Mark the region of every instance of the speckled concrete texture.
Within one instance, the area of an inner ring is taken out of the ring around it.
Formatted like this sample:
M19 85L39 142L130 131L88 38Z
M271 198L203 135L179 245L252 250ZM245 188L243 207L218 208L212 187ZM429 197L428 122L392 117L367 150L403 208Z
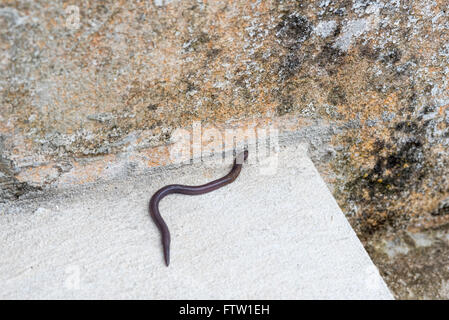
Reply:
M329 299L391 299L392 295L306 153L304 144L294 147L282 148L278 154L278 168L274 174L261 174L261 164L246 164L235 182L219 190L200 196L171 195L161 202L160 209L172 231L172 248L171 265L167 268L163 262L159 233L149 217L147 206L151 194L167 183L201 184L229 170L229 164L207 169L204 163L125 181L99 185L97 189L90 188L40 201L30 200L5 208L6 213L0 215L0 240L3 244L0 254L0 298L103 298L278 299L282 298Z

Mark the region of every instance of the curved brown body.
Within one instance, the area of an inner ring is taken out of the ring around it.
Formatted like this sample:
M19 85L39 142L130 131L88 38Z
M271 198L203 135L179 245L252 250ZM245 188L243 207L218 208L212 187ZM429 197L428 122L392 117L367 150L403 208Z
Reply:
M231 170L226 176L203 185L197 186L179 185L175 184L166 186L158 190L151 198L149 206L150 214L153 220L160 231L165 261L166 265L168 266L170 262L170 233L167 225L160 214L158 205L161 199L170 194L179 193L177 194L196 195L201 195L218 189L234 181L239 176L243 162L248 158L248 151L245 151L237 155Z

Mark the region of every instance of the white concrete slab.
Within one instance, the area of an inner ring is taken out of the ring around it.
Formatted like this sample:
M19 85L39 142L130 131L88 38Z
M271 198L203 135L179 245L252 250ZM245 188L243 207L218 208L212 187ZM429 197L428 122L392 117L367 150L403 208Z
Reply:
M183 299L392 299L391 294L307 155L304 146L280 148L278 168L273 175L262 175L259 164L245 165L238 179L230 185L206 195L198 196L171 195L162 201L160 208L172 232L172 246L171 265L167 268L163 262L159 233L148 215L147 205L152 194L159 188L170 183L200 184L219 177L229 170L229 166L211 169L202 164L191 165L125 181L118 181L70 192L65 195L37 201L28 200L13 206L2 205L0 219L0 298L122 298Z

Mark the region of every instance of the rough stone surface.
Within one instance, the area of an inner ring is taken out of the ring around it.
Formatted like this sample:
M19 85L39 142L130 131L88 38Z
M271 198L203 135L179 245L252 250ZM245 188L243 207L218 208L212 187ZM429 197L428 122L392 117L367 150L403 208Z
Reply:
M148 214L148 196L162 186L173 182L195 184L200 184L229 170L230 164L209 167L204 164L163 171L158 174L105 184L41 201L24 201L7 208L8 213L0 215L0 240L3 244L0 254L0 298L101 298L262 299L300 298L313 299L391 299L392 296L371 260L306 153L306 148L300 145L281 150L277 155L279 169L274 174L266 175L261 164L246 164L237 180L224 188L202 196L171 195L160 202L160 208L172 232L171 263L168 269L163 262L159 233Z
M209 1L79 1L79 26L70 1L8 1L0 3L0 200L7 201L54 188L84 184L136 172L168 163L167 148L173 129L192 126L192 120L223 128L262 119L276 122L284 131L306 133L312 157L356 231L366 245L376 237L402 230L428 233L448 225L449 173L449 98L448 94L449 52L449 29L448 4L446 0L402 1L334 1ZM438 283L445 293L448 277ZM432 261L441 266L440 257L435 254Z
M383 237L375 236L366 247L370 255L376 263L380 270L382 275L397 298L404 299L442 299L447 300L449 296L449 231L447 226L445 226L429 230L411 233L404 231L397 232Z

